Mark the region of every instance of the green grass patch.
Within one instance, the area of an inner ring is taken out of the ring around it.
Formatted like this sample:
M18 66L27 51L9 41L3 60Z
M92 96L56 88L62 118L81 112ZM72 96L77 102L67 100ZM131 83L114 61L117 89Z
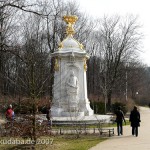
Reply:
M107 124L102 124L102 127L117 127L117 123L109 124L105 123ZM129 120L126 120L126 125L123 121L123 126L130 125L130 124Z
M49 150L87 150L92 147L101 142L107 139L108 138L101 138L97 135L80 135L79 139L78 137L77 139L75 135L62 135L64 136L48 137L41 137L41 139L53 139L53 140L52 144L37 144L36 146L36 150L42 150L40 149ZM0 150L7 150L22 149L26 147L24 146L29 146L31 145L27 145L19 144L21 145L7 144L0 144ZM10 138L6 137L8 138L0 138L0 140L6 139L4 140L9 140ZM13 139L12 137L11 139ZM19 139L21 139L20 137Z
M104 141L107 138L101 138L97 135L80 135L80 137L79 138L75 138L75 135L64 135L66 136L54 138L54 142L51 148L51 150L54 150L52 149L54 145L55 149L56 150L87 150L92 147L99 143L100 142Z

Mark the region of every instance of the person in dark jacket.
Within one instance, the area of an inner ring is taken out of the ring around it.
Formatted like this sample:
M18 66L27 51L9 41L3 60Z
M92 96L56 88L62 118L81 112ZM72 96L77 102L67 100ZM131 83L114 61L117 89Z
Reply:
M134 106L133 110L131 112L129 121L131 122L132 132L133 137L135 135L137 138L138 134L138 128L140 125L141 120L140 119L140 114L136 106Z
M116 112L116 116L117 128L118 136L120 136L120 134L123 135L123 129L122 124L123 126L123 119L126 124L126 122L124 116L124 114L122 110L121 111L121 107L118 107L118 110Z

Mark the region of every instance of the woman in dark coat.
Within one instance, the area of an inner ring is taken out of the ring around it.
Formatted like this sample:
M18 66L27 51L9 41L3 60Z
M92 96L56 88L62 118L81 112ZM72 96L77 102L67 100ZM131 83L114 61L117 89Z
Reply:
M140 115L139 111L138 111L136 106L134 106L133 110L131 112L130 116L130 120L129 120L131 123L132 131L132 135L135 135L137 138L138 134L138 128L140 125L141 120L140 119Z

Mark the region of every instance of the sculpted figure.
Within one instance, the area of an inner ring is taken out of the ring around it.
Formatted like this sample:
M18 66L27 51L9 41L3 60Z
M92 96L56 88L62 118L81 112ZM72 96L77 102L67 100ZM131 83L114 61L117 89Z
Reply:
M69 77L66 82L66 87L68 100L71 105L72 102L76 102L77 104L77 100L78 88L78 78L75 76L73 71L71 71Z

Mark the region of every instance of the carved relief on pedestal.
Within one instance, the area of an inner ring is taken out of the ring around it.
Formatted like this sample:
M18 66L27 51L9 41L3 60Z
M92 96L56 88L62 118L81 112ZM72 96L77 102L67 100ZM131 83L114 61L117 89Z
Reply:
M78 105L78 91L79 89L78 78L75 76L74 71L71 70L68 77L66 81L66 86L67 100L69 108L69 109L77 109ZM74 110L70 110L72 111Z

